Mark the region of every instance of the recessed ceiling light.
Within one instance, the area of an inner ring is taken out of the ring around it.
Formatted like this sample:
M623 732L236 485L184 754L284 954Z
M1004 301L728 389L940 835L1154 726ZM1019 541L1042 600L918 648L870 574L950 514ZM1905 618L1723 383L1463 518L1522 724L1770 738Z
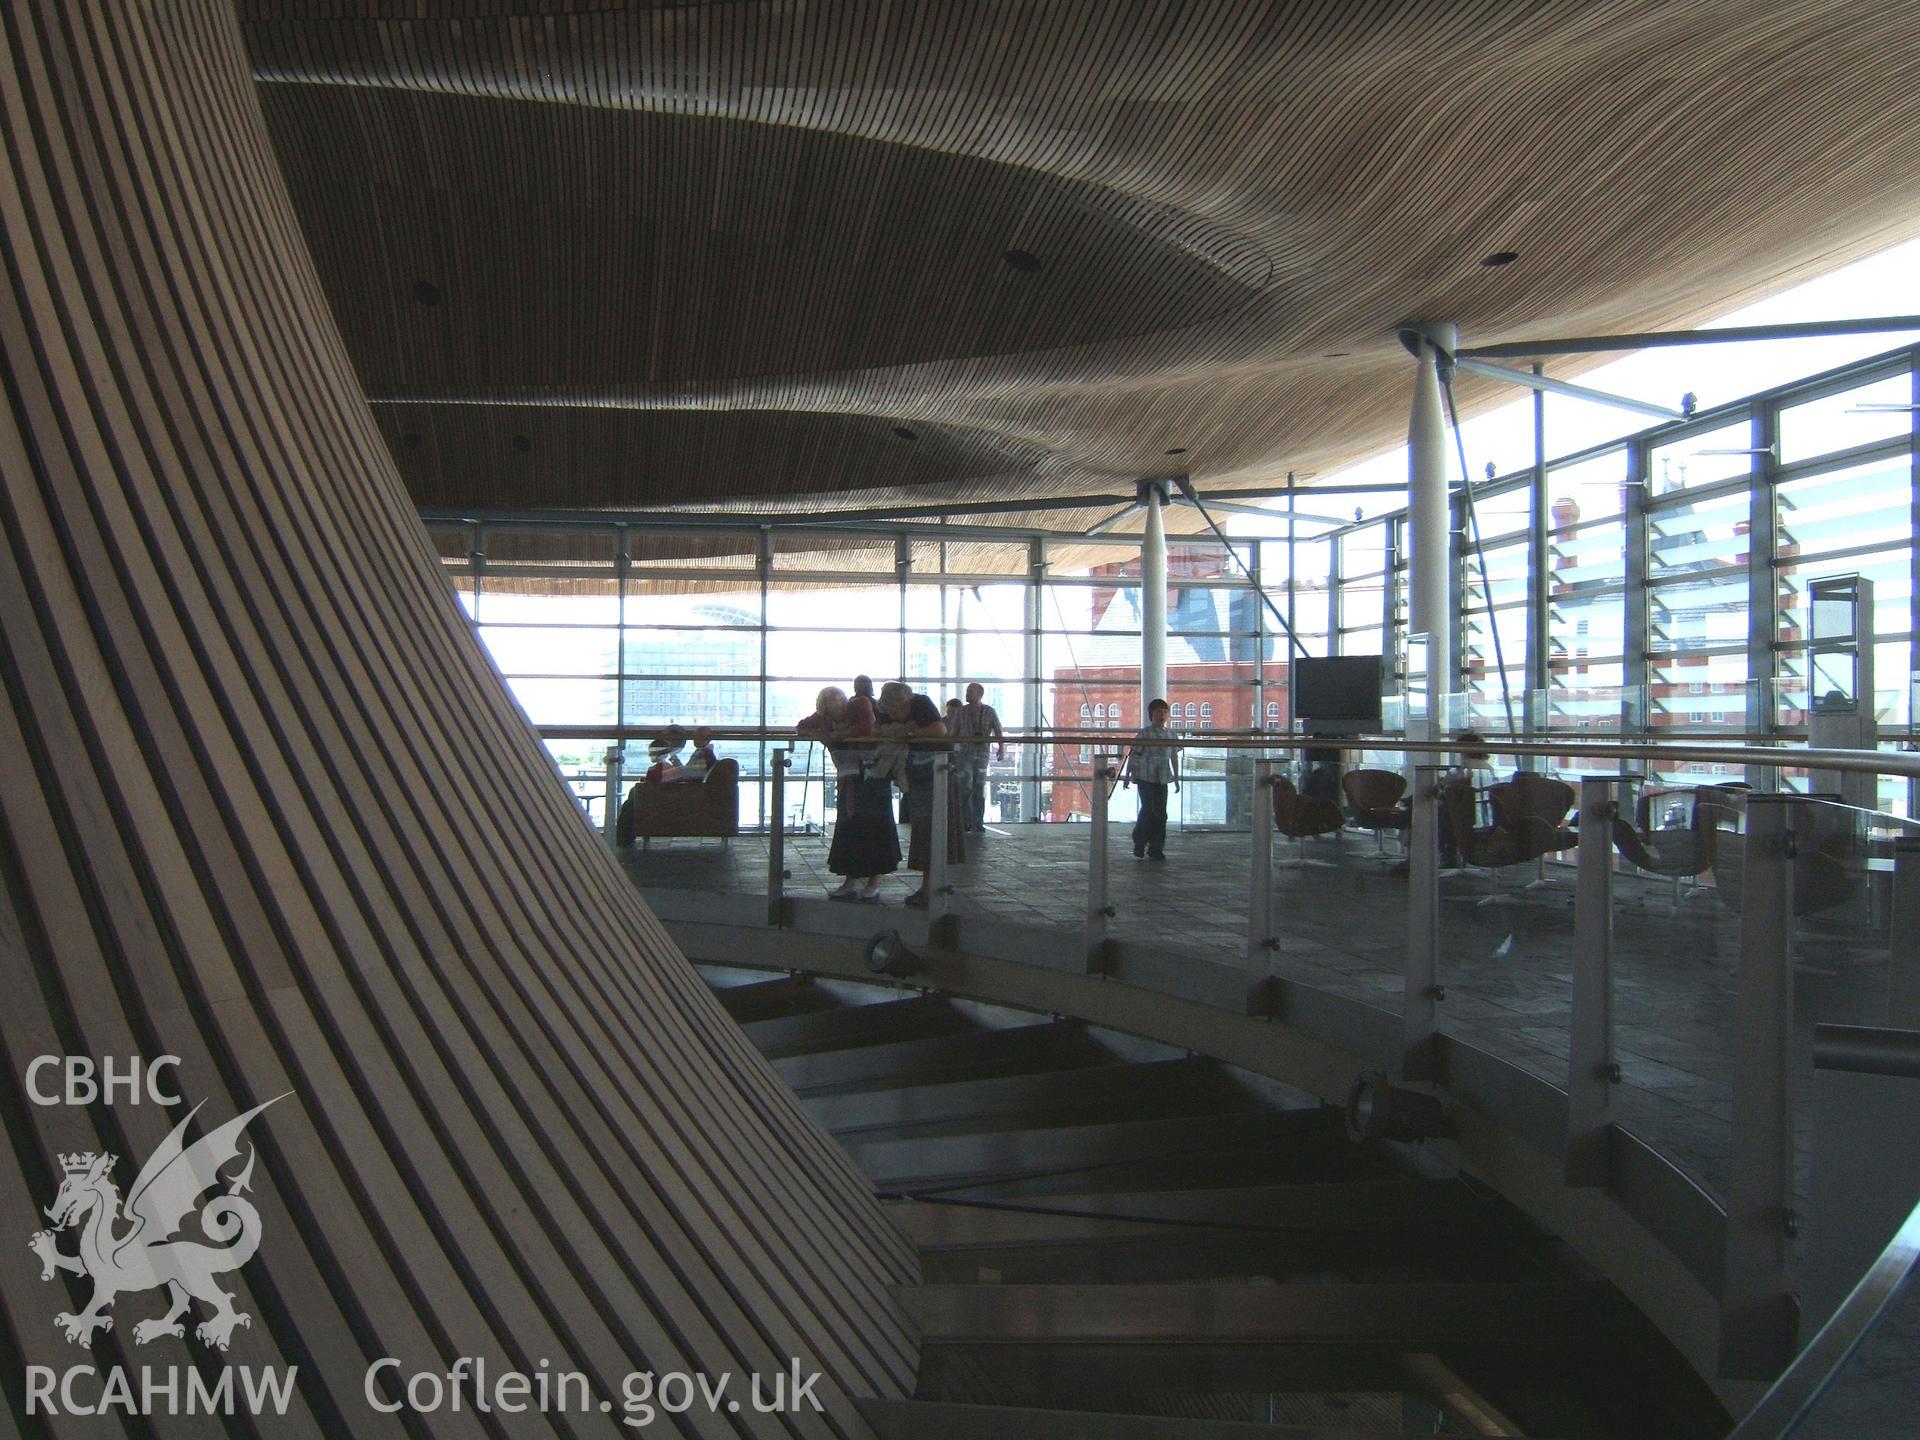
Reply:
M1186 447L1175 447L1164 452L1168 456L1175 456L1187 453Z
M417 301L424 305L435 306L441 303L442 297L440 289L430 281L420 280L415 282L413 292Z
M1481 264L1486 267L1501 267L1512 263L1519 258L1518 252L1508 251L1499 251L1488 255L1482 259Z
M904 426L894 426L891 433L899 439L910 442L917 441L917 434L912 430Z
M523 434L517 434L512 437L511 444L516 451L523 452L529 452L532 448L532 442L530 436Z
M1043 262L1031 252L1016 247L1003 252L1003 258L1010 267L1023 272L1032 273L1041 271L1044 267Z
M405 448L412 449L420 448L423 442L421 435L417 432L408 432L403 435L403 444Z

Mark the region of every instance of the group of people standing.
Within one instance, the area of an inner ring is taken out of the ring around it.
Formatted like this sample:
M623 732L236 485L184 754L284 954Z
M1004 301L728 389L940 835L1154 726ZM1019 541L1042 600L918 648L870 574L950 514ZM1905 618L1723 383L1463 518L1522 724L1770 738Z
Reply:
M871 677L855 676L852 695L833 685L820 690L814 712L796 726L799 737L824 742L833 761L838 788L838 817L829 852L828 869L844 881L828 898L878 904L881 877L899 868L901 854L891 792L896 785L905 793L905 819L910 829L907 866L923 875L921 886L904 903L923 908L927 903L924 878L931 854L935 756L942 749L954 754L955 804L949 807L949 859L963 846L958 831L983 831L988 749L997 740L1000 758L1005 756L1004 731L980 684L969 685L965 701L951 701L944 713L932 698L902 682L888 682L875 693Z

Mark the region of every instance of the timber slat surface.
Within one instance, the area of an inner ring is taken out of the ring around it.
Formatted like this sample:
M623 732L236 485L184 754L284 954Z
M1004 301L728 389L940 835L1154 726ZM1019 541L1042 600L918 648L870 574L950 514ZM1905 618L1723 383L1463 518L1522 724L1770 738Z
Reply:
M28 1365L219 1366L195 1337L136 1341L136 1323L165 1309L161 1294L123 1295L90 1352L55 1330L55 1312L85 1307L87 1282L45 1281L25 1245L61 1184L60 1153L112 1152L121 1192L190 1106L204 1103L196 1134L270 1100L248 1131L260 1251L226 1280L251 1323L234 1331L226 1363L299 1367L291 1412L261 1434L495 1434L470 1407L411 1417L373 1411L364 1396L368 1363L391 1355L411 1371L471 1356L499 1372L565 1363L615 1400L628 1371L820 1372L825 1414L687 1416L689 1433L838 1437L863 1433L850 1396L907 1393L917 1342L890 1288L914 1277L915 1260L844 1155L795 1104L582 823L460 614L367 407L290 206L230 6L218 0L7 6L0 28L0 246L10 277L0 301L7 393L0 429L0 1099L14 1163L1 1187L0 1329ZM34 1106L22 1093L28 1063L43 1055L179 1057L180 1105ZM626 1434L617 1412L523 1417L513 1433ZM140 1434L227 1434L225 1422L186 1415L125 1419ZM457 790L440 783L449 753L474 761Z
M925 3L592 5L433 0L241 0L244 28L269 127L348 348L411 494L433 506L590 508L701 501L803 508L820 497L1013 498L1108 492L1172 469L1218 484L1325 473L1403 437L1411 367L1391 331L1403 319L1453 319L1470 343L1686 325L1915 233L1920 170L1920 9L1852 0L1457 0ZM1463 377L1469 412L1513 392ZM1106 511L1053 517L1081 528Z

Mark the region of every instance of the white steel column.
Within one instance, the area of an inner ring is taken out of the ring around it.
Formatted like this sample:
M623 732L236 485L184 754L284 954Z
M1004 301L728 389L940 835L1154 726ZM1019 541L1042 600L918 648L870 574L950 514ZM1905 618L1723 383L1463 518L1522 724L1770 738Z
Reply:
M1146 724L1146 707L1153 699L1166 697L1167 558L1163 514L1165 494L1160 481L1141 482L1140 497L1146 509L1141 554L1141 614L1142 618L1140 724Z
M1451 551L1447 434L1437 366L1440 350L1449 356L1457 345L1457 333L1451 325L1402 326L1399 337L1417 359L1409 428L1409 634L1427 634L1429 711L1436 734L1447 724L1446 698L1455 690L1453 658L1453 619L1449 603L1449 558Z

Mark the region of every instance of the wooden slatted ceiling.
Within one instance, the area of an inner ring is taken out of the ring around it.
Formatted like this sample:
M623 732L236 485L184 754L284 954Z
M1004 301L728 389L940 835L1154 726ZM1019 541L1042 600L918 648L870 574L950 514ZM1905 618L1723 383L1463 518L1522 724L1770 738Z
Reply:
M327 292L369 395L410 404L383 431L432 438L398 460L415 496L476 506L611 506L791 494L1042 495L1183 468L1205 481L1273 480L1290 469L1323 474L1404 434L1408 365L1390 332L1404 318L1453 318L1471 341L1685 324L1920 231L1920 7L1841 0L1461 0L1213 0L773 4L618 6L401 0L241 0L269 124ZM937 460L874 441L897 422L966 438ZM1462 382L1469 411L1510 392Z
M8 402L0 413L0 1056L0 1096L13 1163L0 1174L0 1332L28 1365L213 1366L193 1340L133 1341L134 1323L165 1308L160 1293L126 1294L89 1353L63 1339L52 1317L87 1302L86 1284L44 1283L26 1246L62 1179L59 1152L114 1152L122 1188L182 1115L147 1103L45 1108L27 1102L22 1078L37 1055L181 1057L178 1086L212 1124L286 1093L251 1129L260 1253L224 1279L253 1323L234 1332L228 1364L298 1365L294 1411L261 1429L311 1436L494 1433L468 1408L409 1419L368 1408L365 1370L379 1356L442 1373L457 1355L532 1374L543 1360L585 1371L616 1402L628 1370L821 1371L826 1415L688 1417L688 1433L837 1437L865 1433L848 1396L911 1389L916 1340L888 1290L916 1268L851 1167L752 1052L587 829L454 606L329 319L273 158L231 10L222 0L73 0L9 9L0 25L0 251L11 279L0 298ZM617 1413L518 1418L513 1433L625 1434ZM227 1433L221 1421L112 1416L90 1424L161 1435Z

